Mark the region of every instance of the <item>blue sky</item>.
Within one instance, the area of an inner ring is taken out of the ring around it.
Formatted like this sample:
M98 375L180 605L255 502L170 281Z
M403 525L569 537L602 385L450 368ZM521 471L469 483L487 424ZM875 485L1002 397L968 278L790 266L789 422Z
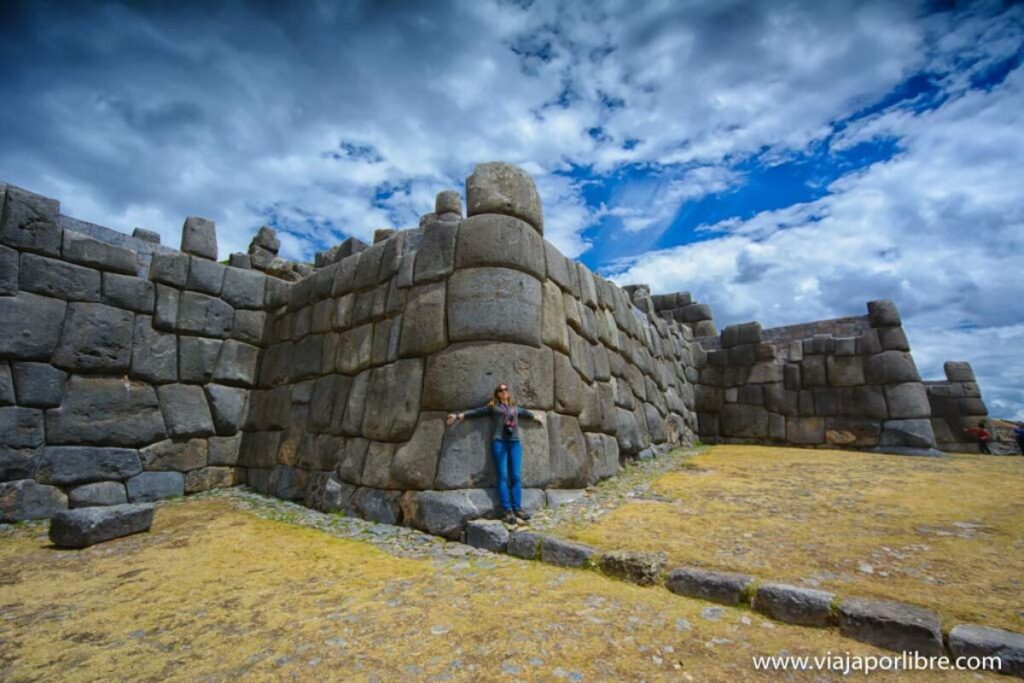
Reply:
M222 253L244 249L256 227L267 222L280 230L285 254L300 259L352 235L368 240L376 227L413 227L440 189L460 188L476 163L498 159L520 164L536 177L544 206L547 237L566 253L620 283L647 282L655 292L685 290L712 306L719 326L755 319L767 327L864 312L867 299L893 298L900 308L921 371L938 379L944 359L968 360L975 366L992 413L1024 420L1024 283L1019 266L1024 230L1024 6L999 3L784 2L312 2L289 6L272 3L73 3L40 1L7 4L0 32L0 179L60 199L67 214L130 232L135 225L157 230L174 245L185 215L203 215L217 221Z

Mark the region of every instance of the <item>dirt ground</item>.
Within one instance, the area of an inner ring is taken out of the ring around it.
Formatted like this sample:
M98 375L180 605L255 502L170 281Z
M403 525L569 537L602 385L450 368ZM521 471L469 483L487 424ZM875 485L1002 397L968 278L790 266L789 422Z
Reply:
M743 446L716 446L696 455L656 481L644 498L622 505L595 524L563 526L556 533L600 547L667 552L672 564L745 572L763 578L830 590L839 594L886 598L932 607L941 613L945 628L967 621L1024 632L1024 458L960 455L932 458L821 450Z
M42 524L23 525L0 534L0 681L328 680L361 681L425 680L430 681L641 681L838 680L838 675L819 672L755 673L750 657L759 654L886 654L827 631L774 624L747 610L726 608L674 596L660 588L642 588L605 578L592 571L566 570L502 556L415 560L397 558L364 542L336 538L323 531L258 517L222 499L188 499L159 506L152 531L79 551L61 551L49 546ZM913 680L983 680L976 674L914 674ZM908 673L874 675L876 680L907 680Z

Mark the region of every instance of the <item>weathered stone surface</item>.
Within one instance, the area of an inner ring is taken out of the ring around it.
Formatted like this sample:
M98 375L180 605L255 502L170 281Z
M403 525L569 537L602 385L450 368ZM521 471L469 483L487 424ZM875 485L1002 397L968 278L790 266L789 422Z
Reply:
M872 327L889 327L901 325L901 321L900 316L893 302L889 300L869 301L867 304L869 320Z
M182 230L181 251L190 254L214 261L217 261L217 236L214 222L200 217L187 217Z
M852 386L864 384L864 379L863 357L859 356L827 356L827 367L828 383L835 387Z
M902 419L909 418L928 418L932 415L928 399L923 385L918 382L910 382L901 384L888 385L884 388L890 417Z
M25 362L15 362L13 366L13 383L16 390L17 403L24 407L34 407L43 408L54 407L60 404L68 375L62 371L47 363ZM0 404L13 402L14 394L9 401L3 401L0 395ZM5 364L0 372L5 374L9 373ZM0 394L6 393L0 389Z
M264 304L266 276L256 271L237 268L227 268L223 280L222 298L235 308L248 309L262 308Z
M554 374L554 409L560 413L574 415L579 415L582 409L582 390L580 376L572 366L569 356L556 352L553 354Z
M405 489L432 489L437 472L439 459L445 434L445 415L441 413L421 413L414 432L408 442L398 447L392 460L389 480L391 484L388 488Z
M563 294L551 280L544 281L542 296L542 330L541 335L543 343L563 353L569 353L570 348L567 330L567 325Z
M889 420L884 423L881 436L879 440L879 447L883 450L887 447L934 448L936 445L930 419L906 419L904 420Z
M491 266L510 268L523 271L541 280L545 279L546 269L543 239L532 226L514 217L490 213L471 217L464 221L460 227L455 262L456 268Z
M255 383L259 351L255 346L234 340L226 340L220 348L212 378L219 383L246 386L251 386Z
M59 367L79 372L86 371L112 371L127 372L130 366L134 321L134 315L128 311L97 303L70 303L67 322L64 326L60 341L54 353L53 363Z
M387 488L389 475L396 445L392 443L386 443L371 441L367 449L361 481L364 486L382 489Z
M191 494L218 488L227 488L241 484L238 470L234 467L205 467L189 471L185 474L184 485L186 494Z
M366 411L362 426L362 433L369 438L384 441L405 441L411 437L417 421L423 374L423 361L418 359L406 359L373 369L365 401L374 409Z
M772 360L758 362L752 367L747 381L752 384L758 384L780 382L784 380L784 364Z
M355 507L352 500L357 490L356 487L341 481L334 472L325 472L321 473L312 473L308 479L303 502L305 506L325 512L335 512L342 511L350 513L355 513Z
M444 348L448 344L445 328L446 315L445 311L446 301L445 297L446 287L444 282L418 286L411 290L404 315L399 350L401 357L428 355Z
M180 292L172 287L158 284L156 288L156 299L153 320L153 327L164 331L174 331L177 327L177 322L180 300Z
M238 458L242 437L241 433L236 435L227 437L210 437L208 440L208 464L212 466L234 466L238 464Z
M754 609L776 620L786 623L808 626L825 627L833 624L835 620L831 611L831 603L835 595L827 592L783 584L770 583L759 585L753 603Z
M824 443L825 439L825 419L821 417L789 417L786 422L786 439L789 443L808 445Z
M466 543L471 546L497 553L504 553L508 545L510 535L508 530L501 521L493 520L472 520L466 526Z
M8 184L5 197L0 196L4 202L0 215L0 241L21 250L28 250L54 256L60 255L62 230L57 223L59 212L59 202Z
M449 278L447 315L449 337L452 342L478 340L518 342L532 346L541 346L541 284L536 278L521 272L502 268L462 268Z
M154 389L146 384L119 378L74 376L67 382L64 402L60 408L47 411L46 418L47 442L51 445L76 444L126 446L141 446L165 438L165 426Z
M652 585L657 583L667 561L665 553L646 553L622 551L615 551L600 556L599 567L603 573L616 578L640 585Z
M722 407L720 415L720 428L723 435L727 436L747 438L767 438L769 434L768 413L763 407L751 405L733 404L728 404Z
M369 323L343 332L338 341L338 354L336 358L336 368L341 372L349 375L353 375L368 367L372 359L373 324Z
M213 421L202 387L193 385L173 384L158 387L157 392L162 413L169 433L172 438L180 438L211 435L215 433Z
M462 489L464 490L408 492L402 497L402 507L404 520L415 528L453 540L459 540L463 533L463 529L467 521L491 514L494 510L494 503L490 495L483 489Z
M23 251L20 258L19 273L20 289L42 295L73 301L98 302L100 298L101 284L101 271L68 263L55 258L49 258Z
M67 508L67 498L61 490L52 486L42 485L30 479L5 482L0 482L0 524L25 520L49 518L59 511Z
M825 425L825 442L832 445L862 448L877 447L882 425L876 420L863 420L839 418L827 418Z
M171 471L184 472L208 465L208 444L206 439L195 438L181 441L166 440L155 443L140 450L140 457L145 471Z
M0 297L0 329L7 331L0 335L0 356L29 360L49 360L51 355L59 340L67 304L63 301L20 291L15 297Z
M800 365L802 377L802 387L818 387L827 385L826 376L826 362L824 357L820 355L805 356Z
M179 376L182 382L195 382L204 383L209 382L213 375L223 342L217 339L209 339L198 337L181 336L179 342Z
M845 636L883 648L896 651L908 651L937 656L943 654L943 641L938 614L931 610L905 604L887 601L856 598L848 598L839 605L838 614L841 633Z
M229 336L233 323L233 308L221 299L196 292L186 291L181 294L178 306L177 328L181 331L210 337L225 338Z
M449 412L477 407L487 401L498 382L508 382L514 395L520 404L531 409L549 409L553 406L552 367L552 351L547 348L535 348L521 345L495 342L487 344L455 344L427 359L423 387L423 409Z
M585 435L587 452L589 461L589 473L588 484L610 477L617 473L621 468L619 460L619 446L614 436L607 434L587 433Z
M225 386L217 384L210 384L205 387L216 433L222 436L230 436L237 433L245 419L248 392L242 388Z
M102 278L102 302L109 305L130 310L139 313L152 313L155 306L155 287L152 282L138 277L104 272Z
M473 173L466 181L467 215L471 217L481 214L502 214L520 218L535 228L539 234L543 235L543 217L539 195L533 180L526 172L515 166L502 162L489 162L476 166Z
M134 476L142 471L139 452L133 449L80 446L47 446L38 460L35 477L40 483L58 485L73 485L105 480L124 480Z
M341 430L343 434L356 436L361 434L363 420L366 410L366 401L372 370L364 370L355 377L349 389Z
M236 252L229 255L228 264L230 267L245 270L252 270L252 260L248 254L239 252Z
M181 289L185 287L188 278L189 258L185 253L176 252L155 251L152 256L152 261L150 266L149 275L150 280Z
M13 249L0 245L0 296L12 296L18 293L19 287L19 252Z
M51 519L49 538L56 546L72 548L82 548L106 541L149 530L154 516L154 507L150 504L125 504L105 507L83 508L58 512Z
M868 384L888 384L906 382L919 382L920 378L912 357L907 352L897 351L883 351L885 352L867 356L864 362L865 379Z
M488 418L462 421L442 432L442 444L433 488L442 490L473 488L487 486L494 486L496 477L491 454L491 426Z
M427 225L424 229L422 242L415 258L414 281L417 284L434 281L447 277L453 271L457 236L459 228L458 224L434 222Z
M948 361L944 363L944 372L948 381L953 382L974 382L976 381L972 366L967 362L962 362Z
M635 415L632 411L617 407L615 408L616 419L616 438L621 455L632 456L639 452L642 448L638 425Z
M597 559L597 551L593 548L584 544L576 543L553 537L542 537L540 557L542 562L558 566L579 568L587 566Z
M151 472L144 472L126 481L126 487L129 501L133 503L146 503L172 497L179 497L184 495L184 485L185 477L183 473L175 471L155 471Z
M10 481L22 479L33 479L36 470L38 448L15 448L5 444L0 446L0 481Z
M83 234L68 230L63 230L63 236L62 257L66 260L76 263L97 268L102 270L134 275L136 270L136 254L130 250L99 241Z
M280 248L280 241L273 229L267 226L261 226L252 240L251 244L267 250L276 255Z
M996 657L999 661L999 668L995 670L1002 674L1024 678L1024 635L1000 629L976 625L961 624L954 627L949 633L949 647L954 657Z
M724 572L715 572L683 567L672 570L666 578L666 587L674 593L727 605L736 605L746 601L748 592L753 583L753 577L743 574Z
M591 478L590 465L591 463L583 434L576 418L552 412L548 414L550 486L562 488L575 488L585 486Z
M253 344L260 344L263 340L264 327L266 323L266 313L263 311L239 309L234 312L233 328L231 337L240 341Z
M533 532L519 531L515 531L510 536L507 543L507 554L524 559L533 560L538 558L540 551L540 547L543 537L539 534Z
M100 481L79 486L71 490L68 495L69 504L71 508L118 505L128 503L125 485L120 482L110 481Z
M396 525L402 523L402 509L401 505L402 491L389 491L365 487L357 490L352 499L353 504L359 516L367 520L383 524Z
M161 239L160 234L154 231L139 227L133 228L132 237L139 240L155 244L161 244Z

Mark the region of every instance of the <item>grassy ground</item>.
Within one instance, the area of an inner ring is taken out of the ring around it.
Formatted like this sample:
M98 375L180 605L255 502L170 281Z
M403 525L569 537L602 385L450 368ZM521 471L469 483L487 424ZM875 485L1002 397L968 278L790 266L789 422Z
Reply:
M468 560L401 560L365 544L239 511L223 500L188 501L159 507L153 531L76 552L52 549L37 524L0 538L0 679L6 681L163 680L540 680L563 681L624 680L778 680L779 674L754 674L750 657L755 654L883 653L840 637L834 632L773 624L752 613L672 596L661 588L640 588L584 571L571 571L502 557ZM974 674L927 675L918 680L979 680ZM821 680L821 673L794 673L789 680ZM879 680L905 680L905 674L875 676Z
M647 497L622 506L594 525L562 527L558 533L599 547L667 552L671 563L753 573L758 577L820 587L846 595L875 596L933 607L941 613L946 627L963 620L1024 632L1024 458L966 455L926 458L834 451L743 446L718 446L692 457L678 469L659 478Z

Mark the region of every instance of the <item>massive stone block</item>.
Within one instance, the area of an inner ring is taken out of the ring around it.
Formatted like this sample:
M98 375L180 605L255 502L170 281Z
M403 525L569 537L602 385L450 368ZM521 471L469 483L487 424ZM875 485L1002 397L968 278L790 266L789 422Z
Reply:
M574 415L579 415L582 409L582 389L580 376L572 366L570 358L563 353L553 352L554 370L554 409L560 413Z
M25 360L49 360L59 340L67 306L66 302L21 291L14 297L0 297L0 329L5 330L0 336L0 355Z
M218 384L210 384L205 387L216 433L222 436L230 436L236 434L244 421L247 402L248 392L243 388L223 386Z
M549 458L550 475L549 486L560 488L583 488L592 477L590 469L591 462L584 437L576 418L552 412L548 414Z
M62 256L65 260L103 270L132 275L137 271L136 254L128 249L101 242L85 235L66 229L63 233Z
M13 364L13 377L18 404L27 407L48 408L58 406L62 400L64 388L68 375L64 372L47 363L22 362Z
M553 372L551 349L496 342L487 344L455 344L427 359L424 381L423 409L447 412L472 408L487 402L498 382L507 382L520 404L526 407L547 410L553 406L553 388L551 380Z
M154 251L149 273L150 280L180 289L185 287L188 275L189 259L188 255L178 252Z
M59 214L59 202L8 184L0 213L0 241L21 250L26 250L58 257L61 249L62 231L57 222Z
M212 378L223 342L218 339L209 339L198 337L181 336L179 340L179 376L182 382L191 382L206 383Z
M865 381L870 384L889 384L907 382L919 382L920 378L912 357L908 352L897 351L893 350L867 356L864 362Z
M388 488L399 489L429 489L433 487L438 467L438 462L446 429L443 413L421 413L412 437L407 442L399 446L395 452L391 465Z
M365 402L373 408L366 411L362 426L362 433L369 438L381 441L405 441L411 437L415 428L419 411L423 374L423 361L419 359L405 359L376 368L372 372Z
M82 266L71 264L55 258L49 258L26 252L22 252L20 260L19 272L20 278L20 289L51 297L74 301L98 302L100 298L101 284L101 276L100 271Z
M85 447L46 447L39 460L36 471L36 480L43 484L62 485L84 484L97 481L110 480L127 480L143 471L138 451L133 449L93 447Z
M177 441L167 440L158 442L140 450L140 457L145 471L166 471L185 472L206 466L208 462L208 443L206 439L197 438ZM131 487L129 483L129 492Z
M595 433L588 433L584 435L589 463L589 472L588 485L616 474L621 468L619 458L619 447L616 438L607 434Z
M0 445L12 449L23 449L40 447L44 442L43 415L41 410L22 407L11 406L0 408Z
M401 501L404 521L412 526L432 534L455 540L460 540L466 521L490 515L494 509L494 502L489 493L481 489L465 489L454 491L438 491L406 492Z
M219 383L246 386L251 386L255 383L259 351L257 347L241 342L233 340L226 340L220 348L213 374L213 379Z
M416 284L435 281L448 276L454 268L455 249L459 225L455 223L434 222L427 225L424 230L422 243L415 257L414 280Z
M127 372L130 366L134 321L134 313L102 304L88 303L73 303L69 305L67 322L64 326L60 342L54 354L53 363L59 367L76 371L96 371Z
M884 450L887 447L903 447L927 449L935 447L935 439L930 419L906 419L904 420L889 420L884 423L878 446Z
M720 417L720 429L723 436L758 439L769 437L768 420L768 412L760 406L735 404L727 404L722 409Z
M477 340L514 342L537 346L541 345L541 285L538 280L524 273L503 268L486 268L460 269L449 278L447 314L450 338L452 342Z
M539 195L533 180L526 172L519 168L503 162L490 162L477 165L473 173L466 181L467 215L471 217L481 214L503 214L522 219L535 228L543 236L543 217Z
M190 254L214 261L217 261L217 241L215 225L213 221L198 217L187 217L182 232L181 251Z
M103 507L97 507L60 511L53 516L49 531L49 538L57 547L82 548L106 541L136 533L148 531L152 523L154 512L153 506L148 504L125 504Z
M832 387L863 385L864 381L863 357L859 356L848 356L844 357L834 356L827 356L827 372L829 383Z
M494 266L521 270L541 280L545 279L546 269L543 239L532 226L513 217L491 213L474 216L464 221L460 227L456 252L455 268Z
M233 322L233 309L229 304L218 298L196 292L187 291L181 294L178 306L177 327L180 331L211 337L225 338L229 336ZM158 315L160 307L158 302Z
M155 287L153 283L138 277L105 272L102 277L102 302L106 304L140 313L152 313L155 305Z
M16 250L0 245L0 296L12 296L18 293L19 287L19 254Z
M46 418L47 442L51 445L76 444L126 446L142 446L164 438L166 434L163 419L154 389L146 384L119 378L73 375L67 383L63 405L59 408L47 411Z
M927 395L923 385L918 382L909 382L901 384L888 385L884 388L889 412L889 417L901 419L914 418L930 418L931 411Z
M869 301L867 304L869 320L872 327L889 327L901 325L901 321L900 316L893 302L889 300Z
M193 256L189 260L189 272L186 287L190 289L214 296L219 296L222 292L226 268L223 264Z
M267 276L255 271L236 268L227 268L223 280L222 298L235 308L248 309L262 308L264 304L265 291Z
M181 438L197 436L208 436L215 433L213 421L202 387L192 385L174 384L158 387L157 392L160 400L160 404L168 432L173 438Z
M447 344L445 325L446 287L444 282L417 286L411 290L403 318L399 350L400 357L428 355L444 348Z
M66 495L58 488L40 484L31 479L6 482L0 482L0 523L18 522L23 520L42 519L51 517L59 511L67 508L68 503Z

